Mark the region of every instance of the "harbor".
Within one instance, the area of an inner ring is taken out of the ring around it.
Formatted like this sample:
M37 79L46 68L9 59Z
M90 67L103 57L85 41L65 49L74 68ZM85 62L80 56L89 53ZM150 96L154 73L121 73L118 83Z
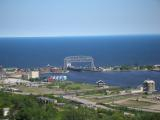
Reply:
M156 88L159 92L160 88L160 83L158 82L160 79L160 75L159 77L160 71L160 66L159 64L153 65L145 65L141 66L135 65L107 66L99 67L94 64L96 59L90 56L69 56L64 58L64 62L63 67L59 67L52 65L49 64L43 67L31 68L20 68L16 67L6 68L2 66L0 66L0 78L1 80L5 79L10 78L20 79L35 82L45 82L64 81L69 80L75 82L84 83L95 84L98 80L102 80L106 82L108 85L129 88L134 88L142 84L144 80L150 79L155 80L156 84Z

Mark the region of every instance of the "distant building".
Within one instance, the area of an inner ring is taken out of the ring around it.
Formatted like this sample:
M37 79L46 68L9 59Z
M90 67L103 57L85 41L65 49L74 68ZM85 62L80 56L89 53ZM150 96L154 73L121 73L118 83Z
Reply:
M22 78L22 73L18 72L20 73L17 72L16 73L8 74L7 73L7 77L12 78Z
M38 102L47 103L52 103L56 104L57 102L57 100L56 99L52 99L47 97L38 97L36 98L40 101Z
M30 78L30 77L29 73L23 73L22 78L24 80L29 80Z
M18 68L4 68L5 73L8 74L13 74L17 72Z
M131 93L142 93L143 91L143 87L141 87L143 86L139 87L137 89L133 89L132 88Z
M144 92L151 93L155 91L155 81L151 80L145 80L143 83L143 88Z
M54 82L55 80L58 81L63 81L67 80L67 76L61 75L56 75L48 77L48 82Z
M30 74L30 78L39 78L39 71L31 71Z
M39 78L39 71L31 71L27 72L22 75L22 79L28 80L32 78Z
M10 109L11 108L3 108L3 115L4 117L8 116Z
M51 71L50 72L51 66L49 64L45 67L43 67L39 69L40 73L50 73Z
M4 73L3 68L0 64L0 80L2 80L4 76Z
M97 86L100 87L104 87L106 84L104 81L100 80L96 82Z
M154 65L154 69L152 70L159 71L160 71L160 65L158 64L156 65Z
M104 67L99 67L100 70L104 72L111 71L114 69L112 67L108 67L102 68Z
M160 67L160 64L156 64L156 65L153 66L155 67Z

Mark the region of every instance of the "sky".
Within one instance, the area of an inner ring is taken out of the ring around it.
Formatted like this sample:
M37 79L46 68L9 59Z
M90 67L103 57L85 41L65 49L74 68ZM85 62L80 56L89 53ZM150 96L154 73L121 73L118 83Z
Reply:
M0 0L0 37L23 37L28 36L26 37L35 36L76 36L109 35L133 35L156 34L160 35L160 0Z

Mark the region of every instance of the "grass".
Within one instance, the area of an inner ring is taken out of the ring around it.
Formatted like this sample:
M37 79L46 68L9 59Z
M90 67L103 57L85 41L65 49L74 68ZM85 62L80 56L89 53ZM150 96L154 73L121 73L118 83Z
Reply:
M116 97L101 98L87 98L87 97L85 98L94 102L101 103L108 103L113 102L113 99L115 101L128 98L128 96L118 96ZM98 97L98 96L97 95L97 97Z
M55 81L55 82L48 85L46 86L49 88L54 88L54 86L59 86L59 88L66 90L77 90L90 89L94 89L95 87L95 86L91 84L81 83L77 83L69 81L65 81L59 82L61 81Z
M72 90L79 90L94 89L95 87L95 86L91 84L80 83L76 83L68 81L64 81L62 82L56 81L56 82L49 84L45 85L47 86L41 87L27 87L22 85L18 86L16 86L16 87L24 92L28 93L37 94L50 94L52 93L53 95L54 91L60 91L58 90L62 91L61 90L67 91Z
M65 89L70 90L79 90L90 89L94 89L96 87L94 85L82 83L72 83L74 84L69 84L65 86Z
M22 86L17 86L17 88L23 91L23 92L35 94L49 94L53 93L53 90L47 88L37 87L39 88L35 87L28 87L24 86L20 85Z
M155 103L150 102L146 101L142 101L132 100L128 100L126 101L120 105L123 105L129 107L141 107L154 105Z

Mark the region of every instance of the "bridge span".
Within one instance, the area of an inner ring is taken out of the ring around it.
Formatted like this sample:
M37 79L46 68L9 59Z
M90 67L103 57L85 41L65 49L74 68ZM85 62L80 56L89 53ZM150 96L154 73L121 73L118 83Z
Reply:
M94 59L90 56L67 56L69 57L65 57L64 60L64 68L67 69L67 68L72 66L72 63L76 63L85 62L90 63L90 69L94 69L95 67L94 63Z

